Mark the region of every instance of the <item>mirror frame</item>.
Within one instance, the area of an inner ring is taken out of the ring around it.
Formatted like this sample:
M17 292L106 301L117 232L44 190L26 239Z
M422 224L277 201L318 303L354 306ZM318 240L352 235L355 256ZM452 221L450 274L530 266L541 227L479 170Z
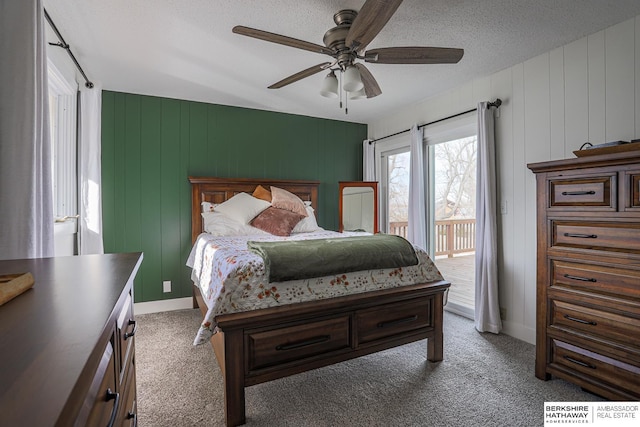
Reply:
M373 189L374 207L373 235L379 233L378 224L378 182L374 181L339 181L339 213L339 232L344 232L343 215L343 189L349 187L365 187Z

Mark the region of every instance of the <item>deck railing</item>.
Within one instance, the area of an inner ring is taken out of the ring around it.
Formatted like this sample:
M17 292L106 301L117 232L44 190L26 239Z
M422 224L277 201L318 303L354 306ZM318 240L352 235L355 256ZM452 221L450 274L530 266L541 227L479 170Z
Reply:
M436 232L436 256L441 255L447 255L450 259L455 254L475 251L475 229L476 219L455 219L453 220L439 220L435 222ZM401 236L407 238L407 229L408 223L406 222L391 222L389 225L389 233Z

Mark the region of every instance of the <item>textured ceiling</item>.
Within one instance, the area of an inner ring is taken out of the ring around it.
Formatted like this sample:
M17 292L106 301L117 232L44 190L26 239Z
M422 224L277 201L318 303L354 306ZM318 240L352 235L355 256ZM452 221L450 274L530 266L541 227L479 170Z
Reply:
M332 14L342 9L360 9L365 0L278 0L266 1L244 0L44 0L45 7L90 79L101 82L104 89L268 110L365 123L370 122L396 109L419 101L478 77L488 75L640 14L640 0L405 0L388 23L368 47L427 46L464 48L466 54L458 64L424 65L366 64L382 88L382 96L349 102L349 115L339 109L337 100L320 97L319 92L325 72L320 73L280 89L266 89L269 85L301 70L332 59L327 56L233 34L231 30L234 25L244 25L320 44L325 31L333 26Z

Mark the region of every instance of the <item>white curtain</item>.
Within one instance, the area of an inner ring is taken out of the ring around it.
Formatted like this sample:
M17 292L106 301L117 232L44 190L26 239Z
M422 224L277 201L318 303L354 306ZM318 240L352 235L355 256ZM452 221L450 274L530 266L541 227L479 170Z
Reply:
M79 114L78 153L79 164L78 171L79 210L78 235L78 254L104 254L102 234L101 177L101 86L95 82L93 88L87 88L81 84L78 106Z
M487 107L487 102L478 103L478 149L476 191L476 225L475 296L475 326L478 331L485 332L499 333L502 328L502 323L500 317L498 293L497 246L496 191L495 150L494 119L494 110Z
M375 170L375 159L374 154L375 150L375 146L373 142L367 139L363 140L363 181L376 181Z
M52 173L48 99L47 59L45 46L43 5L41 0L0 1L0 95L0 259L10 259L50 257L54 256Z
M426 214L424 168L423 129L415 125L411 129L410 133L411 137L410 150L410 167L409 190L408 205L409 203L408 217L407 240L419 247L428 251L427 242Z

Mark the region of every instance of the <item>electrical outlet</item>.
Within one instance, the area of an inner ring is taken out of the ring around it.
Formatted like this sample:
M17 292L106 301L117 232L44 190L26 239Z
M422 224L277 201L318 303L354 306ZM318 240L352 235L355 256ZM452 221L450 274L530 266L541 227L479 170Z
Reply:
M503 320L505 320L507 316L507 312L506 308L502 307L500 307L500 318Z
M163 291L164 293L168 293L171 292L171 281L163 281Z

